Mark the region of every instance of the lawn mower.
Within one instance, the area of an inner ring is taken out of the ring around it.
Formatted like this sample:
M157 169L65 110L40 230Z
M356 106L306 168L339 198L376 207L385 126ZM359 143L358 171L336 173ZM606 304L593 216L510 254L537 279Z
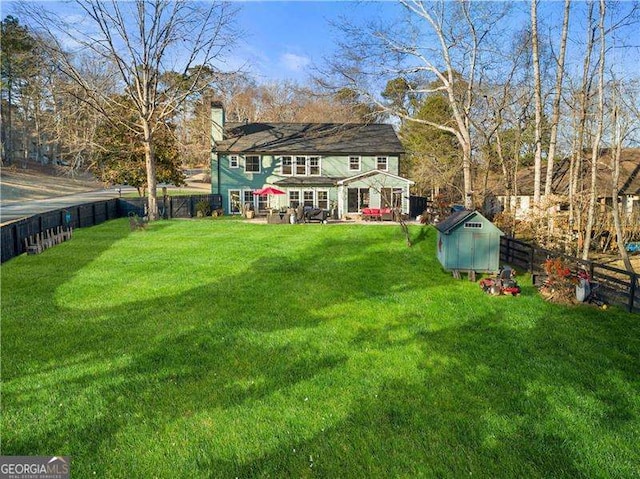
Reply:
M487 293L493 295L506 295L510 294L513 296L519 295L521 290L514 278L516 273L513 269L508 266L503 266L495 278L486 278L481 280L480 283L481 288Z

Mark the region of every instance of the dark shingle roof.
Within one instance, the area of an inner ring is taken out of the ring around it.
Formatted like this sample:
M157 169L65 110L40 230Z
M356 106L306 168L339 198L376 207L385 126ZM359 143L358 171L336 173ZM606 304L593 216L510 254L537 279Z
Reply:
M626 195L635 195L640 194L640 148L625 148L621 152L619 179L619 194ZM612 181L611 156L610 150L603 149L597 165L597 188L599 197L610 197ZM555 161L554 166L552 192L559 194L567 194L569 189L569 177L570 161L566 158ZM518 171L517 183L519 195L533 196L534 171L532 166ZM504 181L500 175L494 175L489 181L489 189L496 195L506 195ZM581 174L583 178L590 178L591 173L590 152L585 154L585 159L582 163L582 170ZM541 189L544 190L546 172L543 164L541 183Z
M368 124L302 123L251 123L247 124L227 123L225 130L225 139L216 145L217 151L223 153L239 153L246 152L292 154L403 154L404 150L392 126L387 124Z

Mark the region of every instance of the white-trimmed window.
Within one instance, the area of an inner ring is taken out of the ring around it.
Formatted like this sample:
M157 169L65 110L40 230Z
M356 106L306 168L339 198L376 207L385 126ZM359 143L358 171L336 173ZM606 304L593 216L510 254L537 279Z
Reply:
M283 176L289 176L293 175L293 164L292 157L290 156L284 156L283 155L282 160L281 172Z
M296 208L299 206L300 202L300 192L297 190L289 190L288 193L289 202L289 206L292 208Z
M376 169L383 171L388 171L388 158L384 156L378 156L376 160Z
M362 208L369 207L370 197L370 192L369 188L348 188L347 193L347 208L349 213L355 213L360 212Z
M361 160L360 156L350 156L349 159L349 170L352 171L360 171L361 167Z
M313 156L308 158L308 175L311 176L320 176L321 172L320 157L316 156Z
M229 208L228 210L230 214L240 213L241 209L241 191L238 189L228 189L229 203Z
M238 168L239 166L239 156L237 155L230 155L229 158L229 168Z
M304 191L303 192L303 205L313 207L314 205L314 191L312 190L306 190Z
M327 210L329 209L328 192L327 190L319 190L316 192L317 196L317 204L318 208L322 209Z
M261 156L257 155L246 155L245 158L245 172L260 173Z
M252 190L244 190L243 193L243 205L247 206L247 204L251 205L252 207L254 204L254 195Z
M264 195L256 195L255 197L257 200L257 210L261 212L267 210L269 206L268 202L269 198L268 196Z
M297 156L295 159L295 175L298 176L306 176L307 173L306 168L307 162L307 158L303 156Z

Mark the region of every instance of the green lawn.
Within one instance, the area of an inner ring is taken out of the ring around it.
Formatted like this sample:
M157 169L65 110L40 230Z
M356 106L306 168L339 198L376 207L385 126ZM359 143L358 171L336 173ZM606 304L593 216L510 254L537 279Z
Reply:
M415 246L408 249L398 226L320 225L260 225L228 220L164 221L132 234L125 218L74 232L74 239L38 255L15 258L2 267L2 455L70 455L72 478L322 477L341 478L377 477L638 478L640 463L640 317L615 308L605 311L585 306L566 308L541 301L526 277L519 277L524 294L517 298L487 296L473 282L455 280L441 269L435 257L435 229L412 227Z

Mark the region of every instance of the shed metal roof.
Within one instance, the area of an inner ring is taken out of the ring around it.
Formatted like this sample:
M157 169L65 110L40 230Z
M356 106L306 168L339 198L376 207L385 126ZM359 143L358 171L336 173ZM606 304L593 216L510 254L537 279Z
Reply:
M448 234L459 225L474 217L478 216L484 220L489 225L499 231L501 235L504 234L499 228L477 211L473 210L464 210L455 212L434 226L443 234Z
M471 210L461 210L453 213L442 221L435 225L438 230L447 235L451 230L464 221L476 213L475 211Z

